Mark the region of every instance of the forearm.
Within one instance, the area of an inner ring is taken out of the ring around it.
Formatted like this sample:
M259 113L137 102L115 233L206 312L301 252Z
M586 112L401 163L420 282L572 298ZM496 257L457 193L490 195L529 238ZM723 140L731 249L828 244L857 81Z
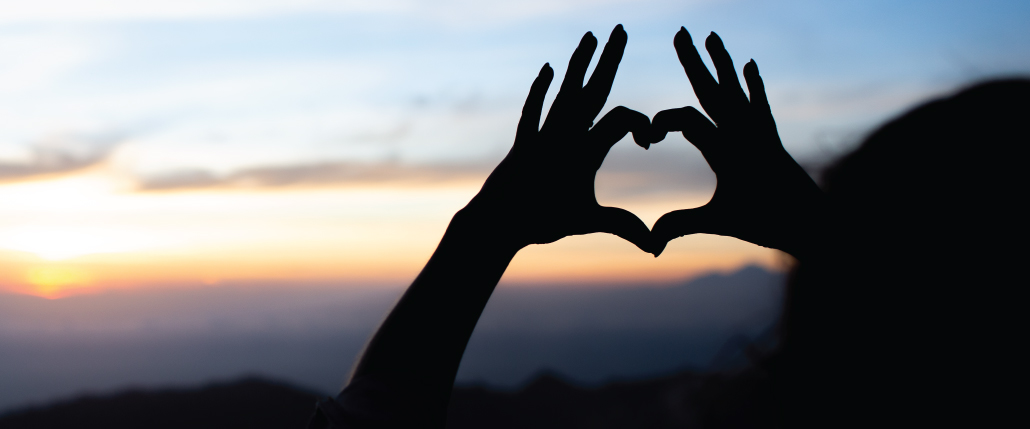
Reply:
M486 225L466 209L458 212L452 220L441 242L427 264L388 316L367 346L352 376L351 382L370 378L382 383L398 397L385 399L397 405L410 400L420 402L415 408L405 407L409 413L426 413L423 423L442 423L452 385L466 345L489 298L519 246L496 243Z
M620 24L614 30L586 86L582 85L598 40L590 33L585 34L569 63L565 81L541 127L542 107L554 72L546 63L530 89L511 151L489 177L477 197L455 215L435 253L369 343L348 385L335 401L322 401L311 426L338 421L344 427L443 427L449 396L464 350L481 313L501 276L518 250L531 243L548 243L570 235L605 232L617 234L649 252L653 248L647 226L628 211L598 205L593 190L593 178L611 147L628 133L648 130L651 121L643 114L618 107L590 127L607 100L627 39Z
M466 343L497 282L518 249L512 246L504 247L491 243L481 225L464 212L457 212L438 247L427 264L383 323L370 343L354 373L355 377L371 373L388 373L423 378L427 373L436 376L452 373L457 367Z

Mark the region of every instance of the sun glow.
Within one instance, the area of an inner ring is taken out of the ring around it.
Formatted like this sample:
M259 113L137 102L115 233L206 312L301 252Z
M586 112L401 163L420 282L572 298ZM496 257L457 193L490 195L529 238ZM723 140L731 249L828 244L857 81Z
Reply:
M48 261L60 261L92 254L130 252L157 247L173 241L166 237L155 236L153 229L114 214L126 207L127 196L119 190L120 184L117 178L100 169L82 174L50 180L10 184L0 188L0 198L6 203L0 231L0 248L30 253Z
M27 225L10 229L0 234L0 247L34 254L46 260L59 261L91 254L128 252L150 248L163 244L159 239L149 236L146 232L110 226L90 227L75 227L47 225Z
M90 284L90 279L88 274L80 270L68 267L52 266L40 266L29 269L26 278L29 284L33 287L32 294L47 298L57 298L63 296L69 287L76 286L80 287Z
M170 285L210 285L226 283L331 281L343 284L403 284L413 279L433 251L454 212L475 195L479 183L453 183L436 187L355 187L266 190L225 190L186 192L139 192L120 186L119 177L109 171L96 171L55 179L0 185L0 201L5 201L0 216L0 290L54 298L112 289ZM569 282L598 284L668 283L714 268L726 269L751 263L776 266L774 252L736 240L710 236L700 236L674 241L658 260L616 237L601 233L567 238L546 246L532 246L517 255L504 279L513 283ZM673 207L700 205L707 196L667 195L602 201L631 210L649 224Z

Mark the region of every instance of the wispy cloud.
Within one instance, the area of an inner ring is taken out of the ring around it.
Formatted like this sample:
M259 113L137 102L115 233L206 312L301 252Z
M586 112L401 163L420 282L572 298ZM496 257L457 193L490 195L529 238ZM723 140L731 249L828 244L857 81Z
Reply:
M461 182L483 182L495 166L496 161L477 160L463 162L441 163L364 162L344 161L254 166L222 174L202 168L173 170L158 174L142 176L137 179L137 191L187 191L217 189L257 189L366 186L370 185L413 186L436 186ZM604 199L618 199L656 193L682 192L691 193L711 192L715 186L715 177L699 153L677 134L670 134L668 141L648 152L628 144L613 151L598 174L596 184L598 196Z
M665 140L645 151L628 142L622 142L610 152L595 179L595 191L599 200L617 200L647 195L677 193L702 194L714 192L716 182L714 174L698 151L678 133L669 133Z
M98 164L105 161L120 141L121 137L106 137L87 141L66 141L62 140L37 144L29 148L29 155L26 160L16 161L0 161L0 183L20 181L73 173Z
M218 175L207 170L198 169L174 171L164 174L141 178L138 189L144 191L196 190L220 188L265 188L393 184L410 186L427 185L437 185L442 183L469 180L483 180L490 171L489 167L481 164L406 165L395 162L371 163L341 162L315 163L256 167L243 169L226 175Z

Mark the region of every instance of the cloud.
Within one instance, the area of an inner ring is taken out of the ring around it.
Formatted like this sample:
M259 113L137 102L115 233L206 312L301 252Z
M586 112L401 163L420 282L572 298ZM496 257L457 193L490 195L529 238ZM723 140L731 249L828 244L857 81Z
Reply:
M27 160L20 162L0 161L0 183L28 180L56 175L69 174L98 164L106 160L120 139L104 138L87 142L77 141L66 141L38 144L30 148L31 153Z
M137 191L185 191L215 189L257 189L364 186L373 185L428 186L459 182L482 183L497 164L495 159L463 162L411 164L393 161L367 163L346 161L257 166L222 174L203 169L183 169L137 178ZM646 151L634 146L611 151L597 177L597 193L600 198L623 198L658 193L711 193L715 186L715 177L699 153L685 142L676 146L667 146Z
M366 143L393 144L401 141L411 135L412 127L411 121L406 120L398 125L384 132L364 132L355 134L349 137L348 141L358 143Z
M469 180L483 181L491 169L482 163L407 165L394 162L372 163L340 162L317 163L255 167L241 170L221 176L206 170L181 170L140 179L138 189L144 191L192 190L223 188L266 188L363 185L378 184L402 184L407 185L432 184Z
M714 192L716 183L714 174L698 151L694 148L677 133L670 133L665 140L645 151L628 142L619 143L607 156L595 179L595 191L599 200L610 200L668 193L706 194Z

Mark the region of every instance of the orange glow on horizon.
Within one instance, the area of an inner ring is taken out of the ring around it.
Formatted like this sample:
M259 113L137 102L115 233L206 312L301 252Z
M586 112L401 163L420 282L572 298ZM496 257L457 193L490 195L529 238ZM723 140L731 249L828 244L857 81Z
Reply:
M0 278L6 291L53 298L119 289L254 283L305 284L312 282L345 285L405 285L415 277L431 254L436 243L431 241L419 249L356 251L342 244L334 252L327 249L285 249L278 255L267 252L221 255L212 252L148 254L144 252L94 255L63 261L49 261L27 254L19 254L21 262L11 263L10 252L2 254L4 273ZM594 287L673 284L712 271L730 271L752 263L780 272L787 266L782 254L730 238L701 235L679 239L671 243L661 257L656 258L613 236L595 234L566 238L548 245L528 247L519 252L501 282L518 285L547 284L584 285Z
M0 291L23 293L52 298L115 289L183 285L213 285L242 282L373 284L403 285L411 281L429 258L454 213L478 191L480 183L456 182L411 188L396 186L227 190L161 193L133 192L109 172L100 169L56 179L0 185L0 199L7 204L0 216ZM610 234L567 237L553 244L527 247L518 254L502 280L512 284L661 284L681 281L704 272L730 270L751 263L782 270L781 254L731 238L699 235L674 240L659 259ZM650 225L667 210L702 205L708 195L662 194L604 202L626 208Z
M62 267L54 267L41 266L29 268L26 278L27 282L33 287L31 294L46 298L57 298L66 296L70 289L84 287L90 285L90 280L88 276L85 272L79 270Z

